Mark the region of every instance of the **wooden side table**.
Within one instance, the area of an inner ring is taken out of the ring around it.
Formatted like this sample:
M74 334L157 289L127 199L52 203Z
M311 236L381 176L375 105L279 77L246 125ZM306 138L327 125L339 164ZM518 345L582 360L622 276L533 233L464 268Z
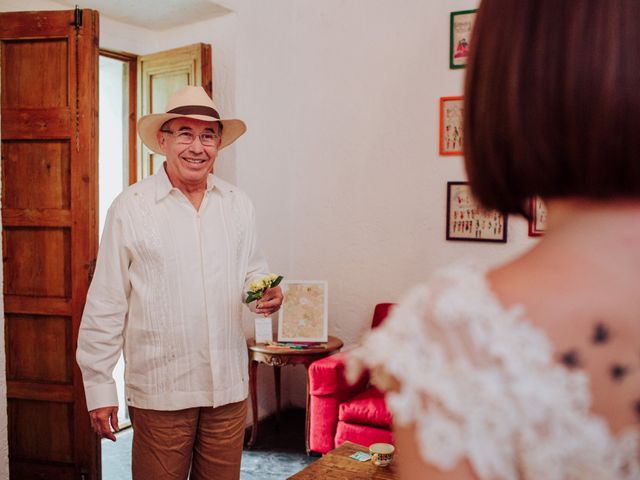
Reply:
M253 420L251 436L247 446L251 449L256 442L258 421L257 386L257 371L259 362L274 367L274 376L276 396L276 418L279 423L281 402L280 389L280 368L287 365L304 365L306 369L313 362L337 352L343 346L343 342L337 337L329 336L326 348L315 347L302 349L284 348L274 348L264 344L256 344L253 338L248 340L249 362L250 392ZM306 388L306 412L305 435L306 450L309 454L309 381L307 373Z

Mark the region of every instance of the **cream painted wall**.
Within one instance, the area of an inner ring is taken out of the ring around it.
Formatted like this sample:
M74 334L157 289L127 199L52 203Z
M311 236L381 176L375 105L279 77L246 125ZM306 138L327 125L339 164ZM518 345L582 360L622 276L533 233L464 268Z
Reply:
M162 32L136 28L101 18L101 46L136 53L146 53L196 42L212 43L215 98L224 115L234 114L248 122L248 133L220 156L217 171L247 191L256 205L260 242L273 270L291 279L325 279L329 281L330 334L339 336L349 345L356 344L368 328L374 303L399 300L405 290L428 277L433 270L461 257L471 257L486 265L502 262L534 244L522 219L510 217L508 244L445 241L446 181L465 179L461 157L438 156L438 97L461 94L464 71L448 69L449 12L476 7L476 0L404 0L398 3L385 0L218 0L233 14ZM284 402L304 406L304 370L287 368L283 380ZM274 409L270 370L260 368L261 417ZM45 1L21 0L20 8ZM251 334L251 315L246 316L245 332Z
M356 344L369 326L374 303L399 300L405 290L428 277L433 270L461 257L472 257L484 264L500 263L529 247L535 241L527 236L526 222L518 218L510 218L508 244L445 241L446 181L465 179L462 158L438 156L438 97L461 94L464 71L448 69L449 12L477 7L474 0L426 1L347 0L257 2L222 0L237 16L236 61L236 112L249 123L249 135L237 145L237 183L251 194L257 205L260 232L273 269L291 278L329 280L330 334L337 335L348 344ZM285 368L285 382L291 403L304 406L304 370Z

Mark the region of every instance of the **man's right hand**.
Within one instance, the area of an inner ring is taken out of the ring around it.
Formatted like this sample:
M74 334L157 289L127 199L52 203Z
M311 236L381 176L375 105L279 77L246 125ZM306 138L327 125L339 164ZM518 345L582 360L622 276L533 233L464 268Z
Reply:
M118 406L109 406L91 410L89 413L91 421L91 428L102 438L107 438L115 442L116 440L114 433L119 431L118 420Z

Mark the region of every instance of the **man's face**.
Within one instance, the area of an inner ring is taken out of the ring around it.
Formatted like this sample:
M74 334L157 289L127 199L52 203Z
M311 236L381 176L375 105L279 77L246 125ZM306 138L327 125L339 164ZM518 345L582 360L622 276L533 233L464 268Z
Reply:
M173 185L178 188L184 187L193 187L205 185L208 174L212 171L213 165L217 156L219 146L221 141L219 131L220 126L218 122L208 122L187 118L177 118L167 123L158 134L159 142L167 158L167 173ZM212 145L203 145L199 134L205 134L206 138L214 140ZM193 143L184 143L193 137Z

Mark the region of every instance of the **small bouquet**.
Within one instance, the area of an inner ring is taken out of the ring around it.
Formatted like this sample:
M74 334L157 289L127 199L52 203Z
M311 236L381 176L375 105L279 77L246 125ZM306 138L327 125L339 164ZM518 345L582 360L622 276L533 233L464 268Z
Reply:
M273 273L253 282L249 285L249 289L245 303L249 304L250 303L261 298L264 294L267 289L275 287L280 284L284 276L278 276Z

